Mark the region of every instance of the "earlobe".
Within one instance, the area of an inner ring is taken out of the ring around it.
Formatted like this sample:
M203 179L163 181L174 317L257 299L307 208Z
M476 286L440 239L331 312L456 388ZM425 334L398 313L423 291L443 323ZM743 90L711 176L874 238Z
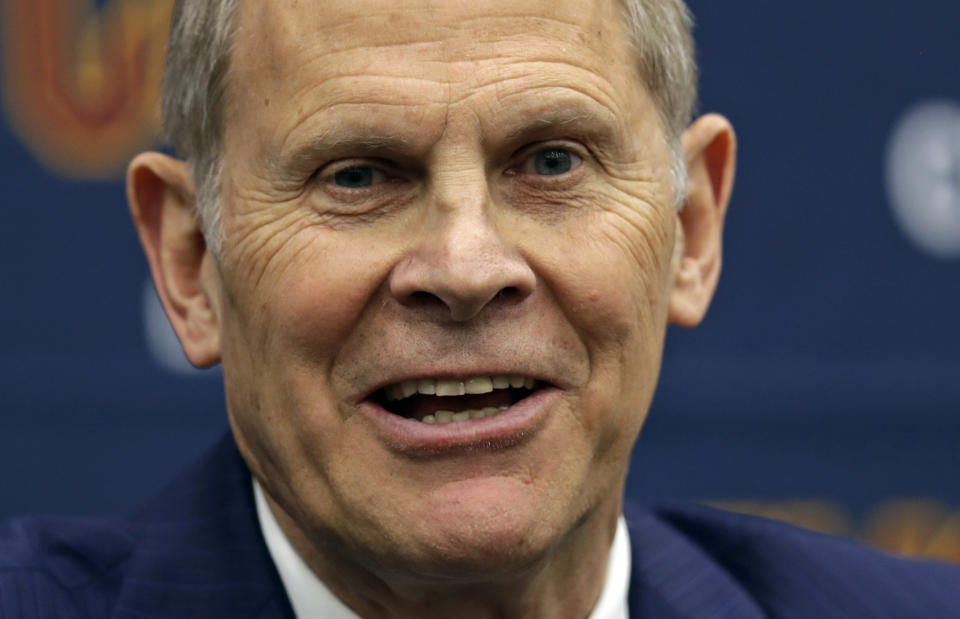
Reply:
M193 365L204 368L220 361L219 313L212 290L216 289L217 270L205 242L200 224L195 214L195 187L188 168L184 162L160 153L149 152L138 155L130 164L127 176L127 195L132 217L149 264L156 290L187 357Z
M671 324L692 327L700 323L705 315L717 285L721 264L723 224L733 186L736 156L736 140L732 126L723 116L708 114L696 120L684 134L683 143L688 171L688 195L682 210L678 215L675 251L673 258L673 278L668 319Z

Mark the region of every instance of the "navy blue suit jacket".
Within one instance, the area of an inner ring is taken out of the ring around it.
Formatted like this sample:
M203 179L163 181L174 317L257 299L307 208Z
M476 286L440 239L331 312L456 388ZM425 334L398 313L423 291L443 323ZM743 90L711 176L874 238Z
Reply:
M292 611L262 538L255 513L250 474L229 435L167 489L158 500L133 517L119 521L34 518L14 520L0 527L0 619L108 618L293 618ZM691 506L646 510L629 506L626 511L632 543L633 565L629 597L631 619L795 617L812 618L960 618L960 567L888 557L846 540L819 535L773 522Z

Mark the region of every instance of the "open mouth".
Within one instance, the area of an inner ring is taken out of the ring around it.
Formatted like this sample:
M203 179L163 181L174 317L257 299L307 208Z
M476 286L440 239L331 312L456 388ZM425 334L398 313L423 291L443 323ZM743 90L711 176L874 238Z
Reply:
M389 385L376 392L374 399L381 407L396 415L429 424L455 423L498 415L545 385L532 378L515 375L500 375L496 376L477 376L460 379L429 379L409 380Z

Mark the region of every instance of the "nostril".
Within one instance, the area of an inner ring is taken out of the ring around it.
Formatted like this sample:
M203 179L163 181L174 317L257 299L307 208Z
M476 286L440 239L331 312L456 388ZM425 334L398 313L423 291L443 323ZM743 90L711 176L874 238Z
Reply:
M514 286L510 286L502 289L496 294L496 299L503 302L510 302L519 301L522 296L522 294L518 288Z
M445 307L446 305L442 299L436 295L429 292L417 290L408 295L405 305L416 308L426 308Z
M514 286L506 286L491 296L484 297L478 296L472 298L465 295L439 295L423 290L416 290L408 294L401 301L403 305L411 309L431 311L448 311L458 320L467 319L475 315L485 307L489 305L508 306L520 303L525 296L521 288Z

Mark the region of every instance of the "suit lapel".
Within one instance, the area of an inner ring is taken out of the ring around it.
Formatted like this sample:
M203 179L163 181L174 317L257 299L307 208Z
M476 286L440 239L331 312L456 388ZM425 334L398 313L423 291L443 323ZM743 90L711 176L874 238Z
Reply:
M749 619L766 617L764 612L741 586L715 562L688 539L651 513L628 504L625 508L629 529L632 552L631 583L628 597L631 619L691 619L712 618Z
M250 474L229 433L197 464L183 474L154 502L130 521L139 534L139 541L132 552L114 617L159 617L293 619L293 614L281 582L263 541L255 512Z

